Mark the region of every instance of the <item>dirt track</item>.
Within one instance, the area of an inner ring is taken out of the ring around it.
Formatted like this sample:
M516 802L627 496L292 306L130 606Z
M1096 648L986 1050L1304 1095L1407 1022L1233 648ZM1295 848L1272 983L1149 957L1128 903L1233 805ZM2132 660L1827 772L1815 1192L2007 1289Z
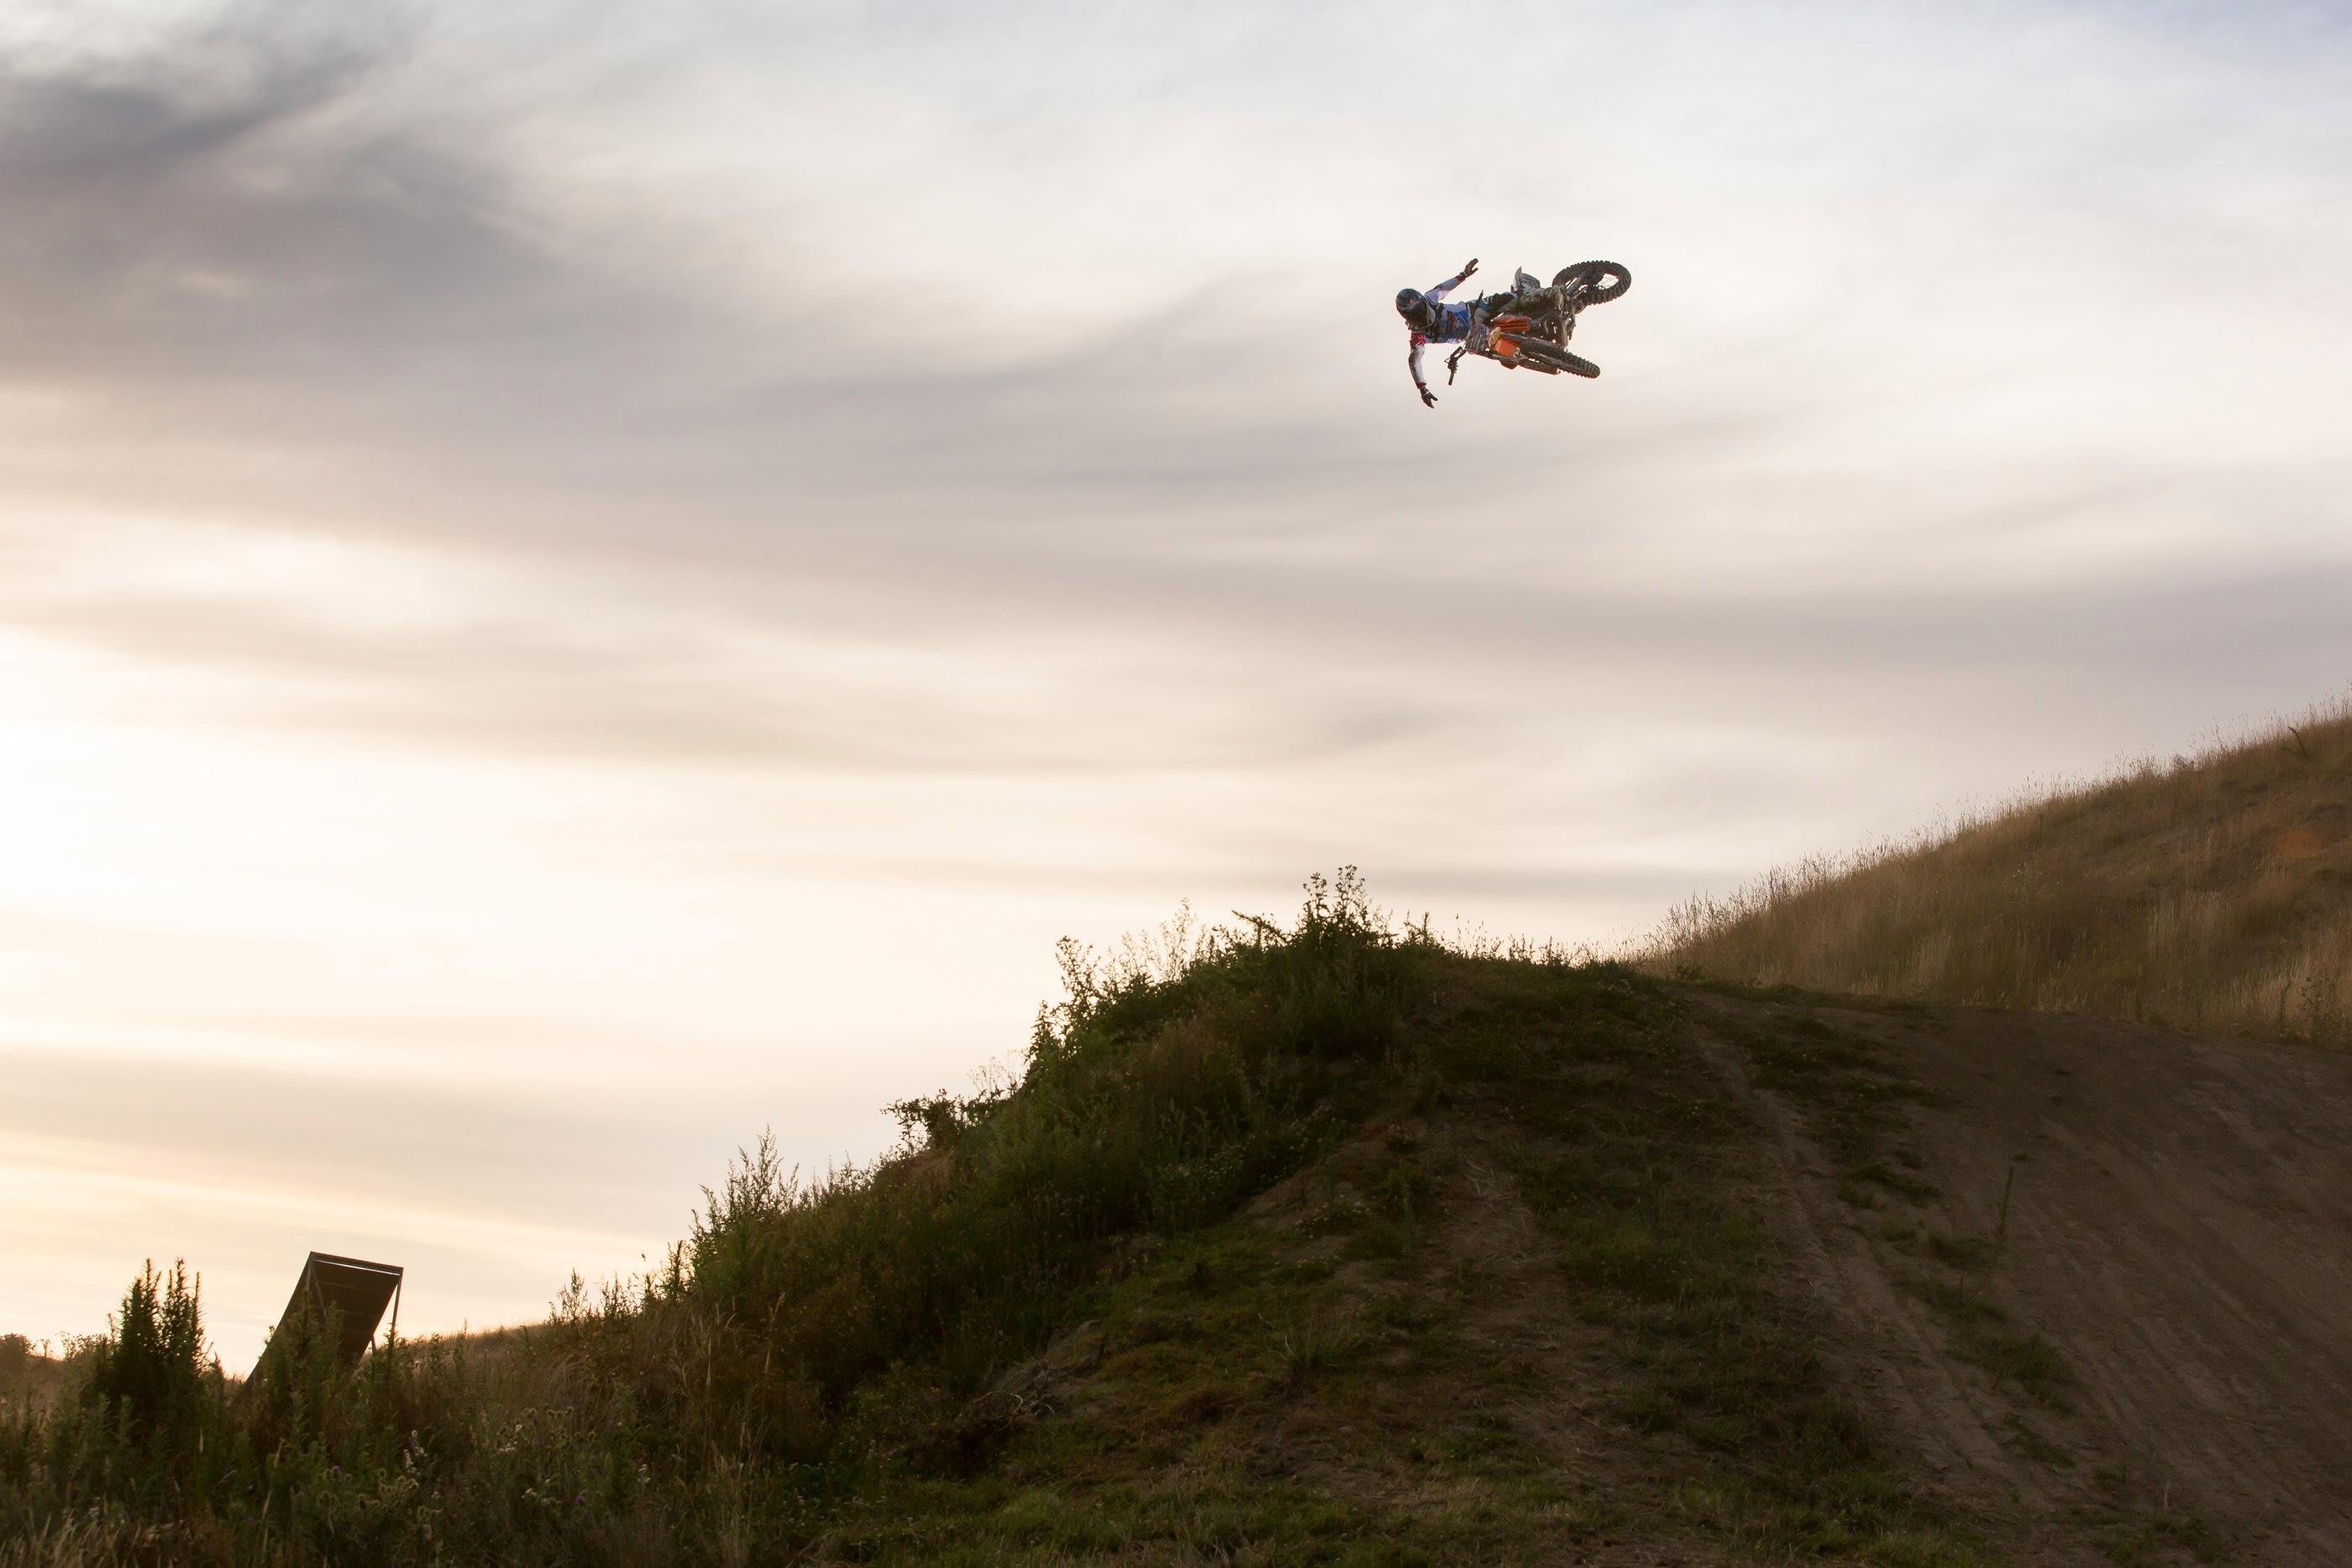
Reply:
M1914 1115L1907 1145L1936 1195L1871 1210L1840 1200L1797 1107L1776 1112L1789 1165L1771 1176L1798 1265L1837 1319L1832 1351L1861 1393L1949 1488L2009 1522L2031 1561L2073 1561L2101 1541L2165 1556L2195 1551L2266 1564L2352 1563L2352 1055L2189 1036L2094 1019L1955 1010L1899 1014L1828 1009L1823 1019L1882 1042L1900 1074L1936 1098ZM2013 1166L2005 1238L1975 1281L2019 1330L2046 1336L2071 1378L2057 1404L2038 1399L1951 1354L1950 1327L1906 1284L1923 1270L1887 1233L1916 1218L1957 1238L1993 1238Z

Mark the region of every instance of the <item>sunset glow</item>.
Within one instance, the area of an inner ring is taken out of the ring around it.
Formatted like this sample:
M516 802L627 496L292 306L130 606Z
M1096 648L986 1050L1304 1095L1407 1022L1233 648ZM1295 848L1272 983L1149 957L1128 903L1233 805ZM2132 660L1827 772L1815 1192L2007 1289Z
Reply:
M1482 85L1428 62L1421 8L263 5L13 6L0 39L0 1328L46 1337L98 1331L142 1260L189 1260L226 1364L248 1364L310 1248L404 1263L404 1332L530 1320L564 1283L657 1260L734 1150L767 1130L808 1170L884 1148L887 1101L964 1084L972 1063L1019 1051L1064 934L1105 942L1174 909L1287 911L1304 873L1353 862L1399 912L1603 946L1793 855L1905 831L2053 770L2084 773L2344 689L2352 664L2352 37L2321 12L2018 6L1928 16L1684 5L1496 13L1530 38ZM1388 299L1476 254L1492 271L1622 256L1641 283L1588 330L1603 378L1572 388L1471 371L1419 407Z

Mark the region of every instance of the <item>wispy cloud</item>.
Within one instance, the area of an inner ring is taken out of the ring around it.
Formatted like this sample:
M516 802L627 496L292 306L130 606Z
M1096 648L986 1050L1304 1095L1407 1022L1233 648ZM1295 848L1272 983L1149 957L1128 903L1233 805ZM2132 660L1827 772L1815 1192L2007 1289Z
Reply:
M740 1082L749 1019L805 1023L760 1082L811 1163L850 1142L836 1111L953 1077L976 1049L961 1020L1024 1013L1053 936L1156 914L1180 894L1263 908L1298 870L1357 859L1400 904L1588 938L1780 856L1903 828L1934 809L2339 688L2352 660L2352 465L2338 428L2352 391L2352 38L2326 8L1996 5L1948 15L1834 5L1488 7L1206 5L1160 12L1040 3L992 7L270 5L21 8L0 19L0 849L11 871L0 1004L90 1061L59 1121L166 1129L176 1096L227 1128L253 1104L346 1126L353 1106L254 1045L205 1091L121 1069L158 1030L209 1040L223 1025L373 1065L400 1028L521 1063L593 1020L600 1069ZM1601 382L1543 385L1473 364L1433 413L1412 398L1387 298L1481 253L1489 275L1609 254L1637 283L1582 329ZM676 1174L766 1118L730 1099L682 1113L658 1168ZM456 1117L426 1094L383 1108L416 1144L530 1120L512 1097ZM929 986L892 984L893 949L952 954ZM533 1143L550 1171L596 1127Z

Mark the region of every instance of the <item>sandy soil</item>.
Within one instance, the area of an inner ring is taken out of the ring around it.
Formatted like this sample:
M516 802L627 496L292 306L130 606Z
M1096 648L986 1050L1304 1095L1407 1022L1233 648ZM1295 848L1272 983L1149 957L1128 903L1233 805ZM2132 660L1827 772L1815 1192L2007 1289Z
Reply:
M1949 1010L1906 1014L1830 1009L1822 1018L1882 1041L1897 1071L1937 1100L1914 1116L1907 1146L1937 1193L1916 1203L1864 1210L1837 1197L1827 1156L1805 1136L1801 1109L1769 1101L1788 1160L1771 1181L1792 1253L1833 1320L1824 1332L1864 1400L1906 1439L1941 1482L2011 1524L2028 1561L2076 1561L2095 1541L2132 1541L2156 1557L2218 1550L2239 1561L2289 1565L2352 1563L2352 1054L2185 1035L2082 1018ZM2072 1375L2060 1409L1949 1354L1949 1327L1903 1282L1923 1268L1887 1234L1914 1218L1961 1238L2002 1236L1997 1256L1975 1279L2018 1328L2044 1335Z

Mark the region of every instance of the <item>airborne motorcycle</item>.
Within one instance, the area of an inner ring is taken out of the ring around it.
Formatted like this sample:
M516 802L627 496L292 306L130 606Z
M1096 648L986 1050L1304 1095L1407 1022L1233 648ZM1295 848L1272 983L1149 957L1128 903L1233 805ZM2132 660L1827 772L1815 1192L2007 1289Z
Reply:
M1520 271L1513 292L1484 297L1477 301L1469 335L1446 361L1450 385L1465 355L1489 358L1511 369L1527 368L1551 376L1564 371L1589 378L1599 376L1600 367L1568 350L1579 313L1585 308L1620 298L1630 287L1630 272L1619 263L1597 260L1579 263L1560 270L1548 286L1538 286L1534 277Z

